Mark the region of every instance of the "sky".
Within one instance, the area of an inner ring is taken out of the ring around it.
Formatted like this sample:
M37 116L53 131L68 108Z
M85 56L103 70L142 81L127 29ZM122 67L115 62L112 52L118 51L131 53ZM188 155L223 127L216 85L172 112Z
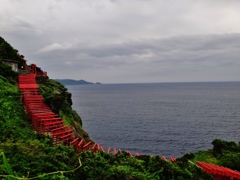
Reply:
M83 79L90 82L113 83L176 82L240 81L240 0L127 0L1 0L0 11L0 36L2 37L23 55L29 64L34 63L47 73L51 79Z

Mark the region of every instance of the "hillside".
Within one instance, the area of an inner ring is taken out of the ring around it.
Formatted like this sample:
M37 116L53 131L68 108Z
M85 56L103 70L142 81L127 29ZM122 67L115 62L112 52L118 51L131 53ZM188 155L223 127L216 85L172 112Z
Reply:
M80 179L85 180L99 180L103 179L110 180L122 180L126 179L149 180L159 179L164 180L179 179L210 180L214 178L203 171L195 165L197 160L222 165L240 171L240 145L233 142L227 142L220 140L213 141L213 149L206 151L202 151L195 153L189 153L173 162L165 160L159 156L142 155L133 157L128 153L124 151L118 151L116 155L101 151L94 153L91 151L83 151L76 153L74 147L62 145L53 146L51 137L46 134L42 134L35 132L30 120L21 102L21 95L17 86L17 81L18 73L12 71L10 66L3 63L2 59L11 59L19 62L19 67L21 67L21 62L16 50L9 45L3 38L0 38L0 133L0 177L4 179L16 179L16 177L27 179L37 177L34 179L47 179L76 180ZM47 78L39 82L39 88L46 102L53 111L59 114L64 118L66 125L74 128L77 135L89 141L91 140L87 133L83 130L80 116L71 108L72 102L71 95L61 83Z

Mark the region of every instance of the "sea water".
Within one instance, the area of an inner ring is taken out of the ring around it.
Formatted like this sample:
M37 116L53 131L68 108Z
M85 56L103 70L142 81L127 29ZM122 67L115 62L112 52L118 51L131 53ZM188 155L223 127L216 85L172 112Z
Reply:
M189 152L195 152L201 150L205 150L213 148L211 142L217 138L238 143L240 140L240 82L209 82L205 83L154 83L132 84L115 84L81 85L67 86L68 90L72 93L73 107L82 118L83 127L89 134L93 140L103 146L105 150L109 147L124 150L129 150L134 154L137 152L142 154L157 155L169 157L180 157Z

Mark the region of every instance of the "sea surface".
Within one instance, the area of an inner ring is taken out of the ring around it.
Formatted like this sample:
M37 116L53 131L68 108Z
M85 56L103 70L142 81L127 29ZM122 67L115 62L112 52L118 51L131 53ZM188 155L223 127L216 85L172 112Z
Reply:
M240 140L240 82L208 82L206 83L155 83L133 84L112 84L90 85L79 85L67 86L68 90L72 93L73 107L82 118L83 126L93 140L103 146L106 151L108 147L131 151L134 155L137 152L142 154L157 155L168 157L180 157L189 152L195 152L212 148L211 142L217 138L238 143Z

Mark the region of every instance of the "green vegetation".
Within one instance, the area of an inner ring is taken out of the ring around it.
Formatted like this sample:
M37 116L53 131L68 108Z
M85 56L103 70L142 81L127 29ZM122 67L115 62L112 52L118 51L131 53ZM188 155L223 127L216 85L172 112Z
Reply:
M0 133L1 131L0 141L1 143L10 140L14 141L21 140L19 139L24 140L33 138L33 129L30 128L31 126L27 124L27 119L25 114L24 113L23 106L19 103L20 97L20 93L17 87L8 82L8 80L0 75L0 108Z
M219 139L215 139L212 143L214 147L213 148L212 153L216 158L218 160L218 164L227 167L240 171L240 145L232 141L228 142Z
M232 141L228 142L223 140L217 139L216 139L212 142L213 146L213 149L210 149L206 151L200 151L194 154L193 153L189 153L185 155L180 159L185 159L190 160L195 163L197 161L201 161L227 167L235 170L240 171L240 145Z
M115 155L106 153L101 151L96 153L89 151L81 152L77 154L72 147L62 145L52 146L52 139L46 135L36 133L31 125L31 121L26 114L23 107L20 102L21 95L16 85L17 74L12 71L10 66L6 65L0 60L0 156L0 178L5 179L15 179L72 180L100 180L104 179L109 180L128 180L132 179L137 180L186 180L210 180L214 178L207 174L195 165L188 161L196 162L198 160L214 163L235 169L240 171L240 145L233 142L227 142L220 140L213 140L213 150L204 151L200 151L194 154L190 153L178 159L174 163L162 160L159 156L152 156L144 155L136 157L130 157L128 153L120 151ZM39 85L46 102L53 111L60 114L65 121L66 125L74 127L77 135L83 138L89 138L87 134L82 128L82 123L81 119L75 111L71 107L72 104L71 95L63 85L53 80L49 79ZM15 59L17 51L14 49L0 37L0 59Z
M1 72L0 70L0 75L8 79L8 81L12 83L13 84L16 82L18 75L19 74L13 71L12 70L10 66L3 63L0 57L0 66Z
M95 154L88 152L82 152L80 154L83 166L80 170L80 174L82 179L99 180L103 179L114 180L134 179L139 180L152 180L154 179L159 180L184 179L212 179L212 177L203 172L198 168L194 165L188 163L178 162L173 163L171 162L162 160L159 156L151 156L145 155L132 158L125 152L120 152L116 155L99 152Z
M18 50L14 49L10 44L1 37L0 38L0 59L9 59L21 62L21 58L19 54L18 55Z

